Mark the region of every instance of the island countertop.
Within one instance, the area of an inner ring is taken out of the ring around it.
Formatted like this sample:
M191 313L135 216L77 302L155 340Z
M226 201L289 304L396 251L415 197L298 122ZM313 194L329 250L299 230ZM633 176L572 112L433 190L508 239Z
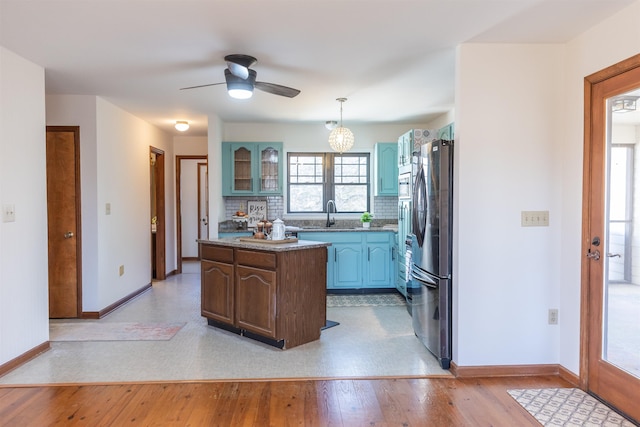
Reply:
M254 242L246 240L241 240L237 236L217 239L208 240L206 239L198 240L198 243L206 245L218 245L237 248L246 248L277 252L303 250L330 246L332 243L318 241L300 240L284 243L270 243L267 241L261 241L257 240Z

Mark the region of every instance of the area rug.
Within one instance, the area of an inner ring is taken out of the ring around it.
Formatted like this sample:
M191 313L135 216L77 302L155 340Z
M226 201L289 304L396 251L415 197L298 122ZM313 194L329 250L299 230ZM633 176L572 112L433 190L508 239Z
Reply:
M634 427L634 424L590 395L577 388L549 388L547 389L518 389L508 390L509 394L544 426L564 426L568 427L581 426L589 427L596 426L612 426Z
M323 330L328 329L335 326L337 326L341 323L334 321L330 320L326 320L326 322L325 326L320 329Z
M327 295L326 307L345 307L368 306L402 306L406 305L406 300L401 294L393 293L386 294L351 294L347 295L343 294L331 294Z
M139 323L117 322L66 322L64 323L50 323L50 341L123 341L170 340L186 323Z

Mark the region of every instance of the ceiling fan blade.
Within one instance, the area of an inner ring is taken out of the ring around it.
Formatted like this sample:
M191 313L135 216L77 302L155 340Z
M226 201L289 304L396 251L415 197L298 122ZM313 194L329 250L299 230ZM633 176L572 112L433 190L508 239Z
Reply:
M225 82L221 82L219 83L207 84L195 86L189 87L180 88L179 90L185 90L199 88L218 85L225 84L226 84Z
M224 59L227 63L228 68L231 73L235 76L239 77L243 79L247 79L249 75L249 68L258 61L257 59L249 55L237 54L226 55Z
M300 90L289 87L271 83L259 82L255 82L255 88L259 89L266 92L273 94L287 97L292 98L296 96L300 93Z

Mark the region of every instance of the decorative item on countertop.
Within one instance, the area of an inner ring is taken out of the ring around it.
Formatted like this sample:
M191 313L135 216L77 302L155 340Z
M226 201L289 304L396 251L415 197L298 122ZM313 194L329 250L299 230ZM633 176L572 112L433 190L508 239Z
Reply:
M283 221L281 219L277 218L273 223L273 230L271 235L271 239L274 240L284 240L285 238L285 225Z
M265 223L261 221L259 221L256 225L256 231L253 236L254 239L265 239L266 237L264 230Z
M361 221L363 225L363 228L370 228L370 224L373 218L373 215L370 213L365 211L361 216Z

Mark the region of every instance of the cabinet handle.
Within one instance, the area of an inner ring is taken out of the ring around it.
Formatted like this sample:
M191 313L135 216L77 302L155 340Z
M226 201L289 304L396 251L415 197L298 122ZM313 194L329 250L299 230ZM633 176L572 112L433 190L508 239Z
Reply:
M370 249L368 246L367 250L368 248L368 261L370 261Z
M395 260L395 247L392 247L392 261Z
M337 262L337 251L334 247L334 262L338 263Z

